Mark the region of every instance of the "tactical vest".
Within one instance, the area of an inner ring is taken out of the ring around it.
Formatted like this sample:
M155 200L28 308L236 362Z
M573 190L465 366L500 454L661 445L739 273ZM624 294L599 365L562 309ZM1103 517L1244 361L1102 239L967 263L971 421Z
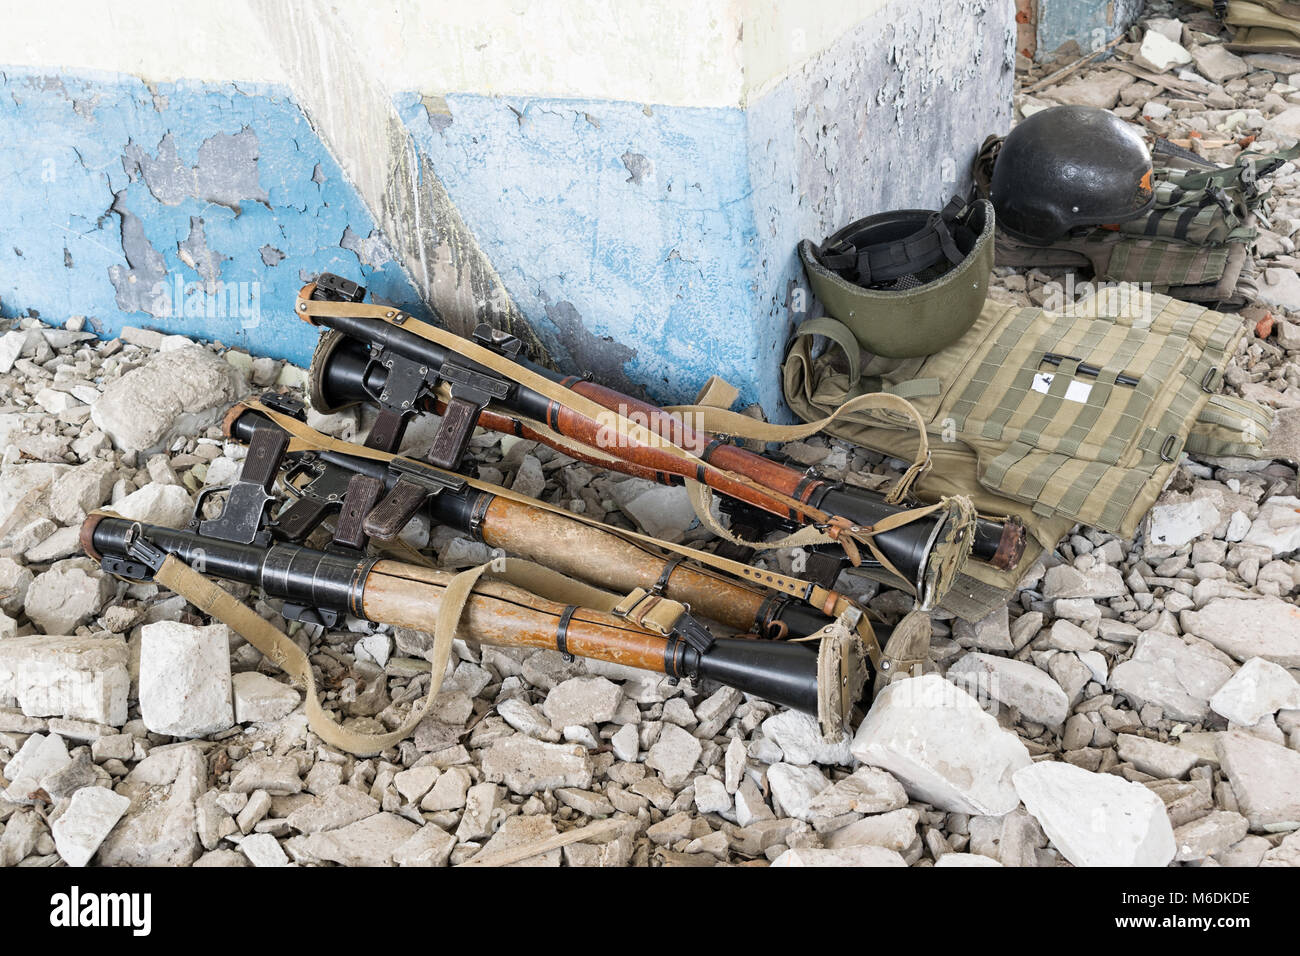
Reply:
M1235 28L1235 33L1227 48L1237 52L1258 52L1300 55L1300 3L1293 0L1255 0L1248 2L1241 0L1227 0L1225 22ZM1187 0L1192 4L1209 9L1215 9L1215 0Z
M1134 310L1140 318L1099 316L1085 304L1070 316L988 300L974 326L955 344L935 354L900 362L862 356L850 332L827 316L810 320L799 327L783 368L784 393L792 409L806 421L822 418L854 396L875 391L892 392L913 403L927 422L933 465L915 486L922 498L967 494L983 514L1020 517L1028 529L1029 545L1019 567L1007 572L971 562L941 606L966 619L978 619L1002 603L1041 552L1054 548L1077 522L1130 538L1170 477L1191 433L1221 385L1221 372L1246 331L1241 319L1157 294ZM1242 435L1257 429L1261 448L1272 416L1256 404L1220 397L1194 443L1198 450L1253 453ZM842 438L892 457L910 458L916 447L905 420L879 410L848 415L827 429ZM823 336L836 346L814 357L814 336ZM1243 416L1255 424L1244 429Z
M1183 150L1178 152L1185 161L1197 163L1193 169L1169 165L1154 166L1155 202L1146 214L1115 226L1095 228L1045 246L1022 242L999 230L995 250L995 264L1022 268L1069 269L1089 267L1096 281L1148 284L1151 289L1186 301L1205 302L1240 307L1252 300L1256 292L1254 264L1250 252L1256 233L1252 211L1268 193L1260 187L1260 180L1300 154L1300 146L1271 155L1242 153L1234 164L1220 169ZM986 192L1001 140L991 135L983 144L973 169L977 191Z

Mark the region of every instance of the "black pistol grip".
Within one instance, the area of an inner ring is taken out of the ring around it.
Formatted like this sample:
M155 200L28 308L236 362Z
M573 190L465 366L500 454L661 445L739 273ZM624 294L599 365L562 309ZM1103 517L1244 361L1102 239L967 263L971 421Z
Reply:
M397 536L426 500L430 489L424 485L401 477L390 491L367 515L363 523L364 533L380 540L389 540Z
M449 470L458 470L479 416L484 406L461 397L453 396L447 403L439 429L432 443L426 458L431 464Z

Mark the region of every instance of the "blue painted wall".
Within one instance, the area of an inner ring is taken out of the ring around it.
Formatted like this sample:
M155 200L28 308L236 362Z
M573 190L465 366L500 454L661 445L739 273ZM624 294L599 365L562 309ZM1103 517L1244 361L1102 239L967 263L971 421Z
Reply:
M754 381L761 343L752 323L758 308L754 271L759 249L750 193L744 113L740 109L649 106L631 102L448 95L443 109L432 113L414 93L398 97L395 103L414 138L514 300L562 367L593 365L598 377L625 389L641 382L655 398L688 398L714 373L741 383L745 400L780 403L775 381ZM576 354L572 333L578 325L607 345Z
M1038 0L1035 59L1051 59L1062 46L1072 41L1079 47L1076 56L1086 54L1112 41L1131 25L1141 13L1144 5L1143 0Z
M1008 0L947 0L942 5L893 1L740 107L694 108L597 99L403 93L392 100L377 86L365 142L328 128L355 118L328 113L324 143L286 87L145 82L132 76L0 71L0 307L7 318L33 312L55 325L82 314L104 335L130 324L190 334L305 364L317 333L291 316L301 284L322 271L338 272L415 312L440 308L463 328L482 315L524 317L559 367L664 402L690 401L710 375L720 374L774 419L790 420L780 394L779 363L794 326L817 312L794 250L799 238L819 239L853 219L889 208L937 206L964 187L970 158L987 133L1006 131L1010 115L1014 25ZM324 145L365 152L361 172L387 171L368 211ZM335 80L329 70L292 80L304 95ZM299 61L330 64L327 53L307 44ZM371 94L342 84L349 104ZM378 233L372 211L378 209L393 235ZM402 266L418 276L424 304Z
M306 364L318 332L293 318L293 302L302 284L320 271L333 271L363 283L403 306L418 307L415 291L382 243L372 240L373 220L285 89L189 83L146 84L137 78L117 75L47 76L22 69L0 71L0 309L5 317L34 313L54 325L80 314L102 335L132 325L183 333Z

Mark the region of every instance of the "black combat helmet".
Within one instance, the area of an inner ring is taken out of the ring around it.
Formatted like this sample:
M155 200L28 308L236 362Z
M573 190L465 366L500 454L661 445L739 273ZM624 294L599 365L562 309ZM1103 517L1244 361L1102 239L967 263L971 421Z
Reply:
M1140 216L1154 203L1151 156L1139 133L1107 110L1082 106L1059 106L1037 112L1016 126L1005 139L997 156L990 189L999 227L1013 237L1027 242L1047 244L1060 239L1077 227L1117 224Z

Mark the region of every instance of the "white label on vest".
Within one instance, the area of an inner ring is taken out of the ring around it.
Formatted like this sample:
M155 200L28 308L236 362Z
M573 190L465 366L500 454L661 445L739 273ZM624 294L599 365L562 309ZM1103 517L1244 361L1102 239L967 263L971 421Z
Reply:
M1075 379L1068 385L1064 399L1079 403L1086 403L1091 393L1092 385ZM1036 373L1031 387L1036 391L1044 394L1048 393L1054 377L1053 373Z

